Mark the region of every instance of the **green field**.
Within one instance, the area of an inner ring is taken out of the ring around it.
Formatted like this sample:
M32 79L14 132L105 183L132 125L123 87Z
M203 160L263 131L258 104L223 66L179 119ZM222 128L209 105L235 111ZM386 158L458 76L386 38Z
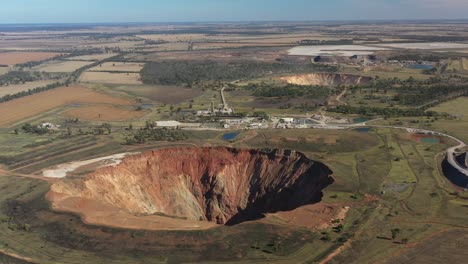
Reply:
M453 120L449 119L446 120L442 119L437 120L433 125L434 128L440 131L449 133L460 138L466 142L468 142L468 133L465 132L468 131L468 97L459 97L459 98L443 103L430 109L430 110L447 113L455 117Z

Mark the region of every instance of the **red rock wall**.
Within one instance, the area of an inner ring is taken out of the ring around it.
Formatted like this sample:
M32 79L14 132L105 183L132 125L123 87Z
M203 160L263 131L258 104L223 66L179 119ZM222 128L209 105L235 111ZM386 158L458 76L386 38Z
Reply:
M161 213L172 216L179 216L194 220L206 220L224 224L233 224L259 217L262 213L291 210L303 205L321 201L321 190L333 182L330 170L323 164L310 160L300 153L275 151L267 154L257 150L241 150L219 147L217 148L181 148L153 151L125 158L119 166L102 168L89 175L78 184L66 181L52 185L52 191L72 197L80 197L102 201L135 214L150 214Z

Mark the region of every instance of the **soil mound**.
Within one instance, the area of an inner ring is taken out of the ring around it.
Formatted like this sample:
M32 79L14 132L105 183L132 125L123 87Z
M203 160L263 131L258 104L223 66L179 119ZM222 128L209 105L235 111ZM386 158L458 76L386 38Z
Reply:
M330 169L322 163L311 160L299 152L275 150L270 152L216 147L214 148L179 148L158 150L124 158L121 163L113 167L104 167L78 180L67 179L53 184L48 196L54 207L60 209L60 204L68 199L96 200L114 208L118 208L134 215L161 215L198 221L207 221L230 225L260 218L265 214L292 210L301 206L318 202L322 199L322 190L333 182ZM87 213L79 209L87 207L74 206L74 212L83 215Z
M322 73L315 73L313 74L300 75L280 78L283 80L291 84L302 85L307 85L330 86L340 86L361 85L369 83L373 78L353 75L340 74Z

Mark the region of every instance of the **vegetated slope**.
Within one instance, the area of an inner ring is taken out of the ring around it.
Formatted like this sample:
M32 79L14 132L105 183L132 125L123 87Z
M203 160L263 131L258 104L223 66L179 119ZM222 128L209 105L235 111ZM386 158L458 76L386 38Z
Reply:
M291 84L302 85L309 85L332 86L338 86L342 85L346 86L353 85L360 85L369 83L373 78L353 75L340 74L324 73L312 73L314 74L309 74L293 76L286 77L280 78L283 80Z
M236 224L241 222L260 218L265 213L291 210L304 205L319 202L322 196L321 190L333 182L330 169L321 163L310 160L302 154L292 151L274 151L267 153L257 150L242 150L220 147L215 148L179 148L154 151L125 158L122 163L114 167L107 167L99 169L79 182L65 181L54 184L48 197L53 203L55 208L60 209L60 203L66 204L68 199L80 197L84 200L97 200L125 210L133 214L140 215L162 214L170 216L184 217L189 220L211 221L221 224ZM87 212L80 212L79 205L72 210L85 216Z

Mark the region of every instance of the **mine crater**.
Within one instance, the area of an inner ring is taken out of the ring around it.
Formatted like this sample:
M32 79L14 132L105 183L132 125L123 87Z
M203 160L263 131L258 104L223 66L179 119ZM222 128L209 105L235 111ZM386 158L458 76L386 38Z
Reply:
M314 73L310 74L291 76L280 78L284 81L291 84L302 85L327 86L332 86L330 87L339 86L362 85L369 84L373 79L369 77L347 74L323 73Z
M192 223L208 223L224 225L232 225L261 218L265 214L293 210L304 205L313 204L321 201L323 189L333 183L332 172L326 165L308 158L302 153L286 150L272 150L268 151L219 147L205 147L201 148L177 148L156 150L124 158L121 163L114 166L99 168L94 172L77 179L63 179L53 184L47 196L55 210L79 213L85 221L92 222L106 217L117 226L126 218L124 226L129 227L128 220L140 217L162 217L179 222L183 219Z

